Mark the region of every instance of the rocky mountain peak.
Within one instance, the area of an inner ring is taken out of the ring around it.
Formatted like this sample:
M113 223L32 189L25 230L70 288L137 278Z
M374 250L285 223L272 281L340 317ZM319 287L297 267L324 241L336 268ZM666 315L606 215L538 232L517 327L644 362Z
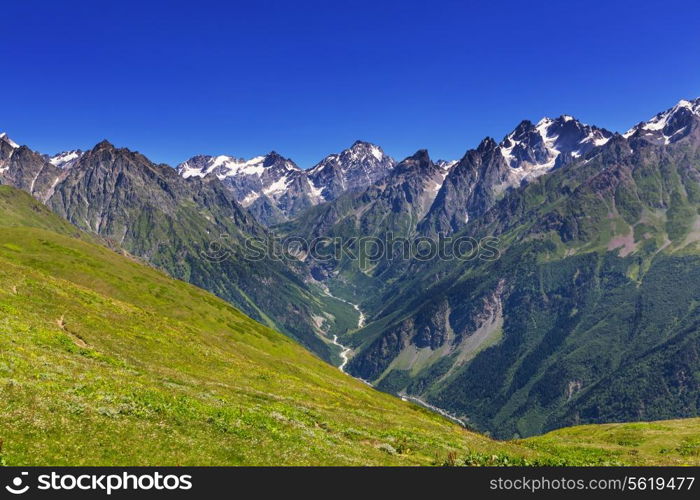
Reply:
M420 149L415 153L402 162L403 163L409 161L417 164L420 166L428 166L431 162L428 150L426 149Z
M502 155L509 167L513 168L511 184L516 185L526 178L532 178L543 174L555 167L580 156L597 147L604 145L614 135L609 131L585 124L569 115L562 115L556 118L545 117L535 124L527 120L522 121L515 129L502 140L499 146Z
M356 140L351 147L339 153L329 155L316 165L309 170L310 173L315 173L328 168L335 168L345 172L357 169L365 169L370 168L378 164L387 164L389 169L393 166L393 160L387 156L379 146L365 141Z
M351 147L340 152L329 155L316 165L307 171L309 181L318 195L319 201L330 201L347 191L363 190L388 175L394 167L395 161L383 152L379 146L362 140L356 140Z
M640 138L654 144L670 144L678 141L689 135L692 131L697 129L700 123L700 98L693 100L688 100L682 99L673 107L656 115L649 120L638 124L625 133L623 137L630 138Z
M264 168L277 167L281 167L288 170L301 170L293 161L289 159L284 157L275 151L273 150L265 156L262 165Z
M266 163L271 163L277 161L284 161L285 159L283 156L274 150L271 150L266 156L265 154Z
M487 137L481 141L476 150L481 153L486 153L491 151L497 148L498 144L492 137Z
M1 134L0 132L0 140L8 145L13 148L19 148L19 145L15 142L8 136L6 132L2 132Z
M110 150L116 150L115 146L106 139L104 139L98 143L94 146L93 151Z
M422 177L427 170L433 169L442 171L444 170L440 169L432 162L427 149L420 149L410 156L401 161L395 166L393 174L397 174L397 176L403 176L408 173L411 176Z
M373 157L375 160L380 161L384 158L385 155L382 149L378 146L374 144L364 141L356 140L350 148L341 154L346 153L353 153L356 155L364 155L369 157Z

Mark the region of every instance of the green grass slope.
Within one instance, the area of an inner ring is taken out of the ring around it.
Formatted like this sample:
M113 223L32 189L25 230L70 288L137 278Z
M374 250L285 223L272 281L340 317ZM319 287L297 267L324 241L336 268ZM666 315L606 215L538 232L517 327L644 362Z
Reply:
M631 465L657 464L662 465L700 465L700 418L649 422L586 425L560 429L541 436L526 439L519 443L538 451L554 455L568 462L579 461L589 462L598 461Z
M500 443L462 429L428 411L376 391L316 358L290 339L255 322L215 296L91 242L91 238L53 214L23 192L0 185L0 465L406 465L442 463L450 456L478 453L534 458L542 454L517 444Z
M462 429L428 411L379 392L329 366L286 337L251 320L215 296L96 244L92 238L58 217L23 192L0 186L0 465L491 465L700 464L700 419L631 424L591 425L558 430L546 435L514 442L499 442Z

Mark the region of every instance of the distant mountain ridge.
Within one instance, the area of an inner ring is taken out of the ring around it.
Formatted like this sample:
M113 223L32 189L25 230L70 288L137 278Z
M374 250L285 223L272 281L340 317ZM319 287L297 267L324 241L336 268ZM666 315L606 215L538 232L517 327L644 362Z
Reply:
M246 207L265 225L270 225L288 220L314 205L333 200L344 192L366 188L386 175L393 168L394 160L384 154L380 147L361 141L356 141L350 148L338 154L330 155L309 170L304 171L291 160L274 152L247 160L226 156L196 156L184 162L176 168L184 178L216 176L231 190L239 203Z

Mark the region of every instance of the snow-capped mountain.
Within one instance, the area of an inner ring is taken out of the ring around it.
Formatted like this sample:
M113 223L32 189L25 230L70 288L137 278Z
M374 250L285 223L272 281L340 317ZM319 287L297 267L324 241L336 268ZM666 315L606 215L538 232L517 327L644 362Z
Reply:
M59 153L53 156L46 156L46 158L49 162L55 166L63 169L68 168L72 166L80 159L84 152L80 150L72 150Z
M535 124L527 120L523 121L499 143L491 138L484 139L476 149L469 150L461 160L450 166L445 179L426 218L418 229L427 234L447 233L461 229L469 220L486 212L505 189L518 186L525 180L533 179L573 160L608 142L614 134L606 130L584 124L567 114L556 118L544 118Z
M394 160L383 152L379 146L363 141L356 141L351 147L337 154L329 155L307 172L315 188L320 194L324 201L330 201L336 198L342 193L366 188L386 176L393 168L395 164Z
M500 151L507 164L512 170L509 176L509 184L517 185L524 179L536 177L575 158L579 157L596 147L604 145L612 137L613 133L597 127L584 124L569 115L563 115L555 119L549 118L543 118L536 125L527 120L520 123L516 129L505 137L499 145Z
M223 182L233 193L236 199L262 222L269 225L281 222L316 204L333 200L343 192L366 188L386 175L394 167L394 160L385 154L378 146L357 140L352 147L340 153L331 155L306 172L290 160L274 152L248 160L227 156L196 156L177 166L178 173L185 178L215 176Z
M258 177L263 173L263 164L266 156L260 156L247 160L224 155L216 156L199 155L194 157L179 165L178 168L179 173L185 178L194 177L204 177L212 173L221 179L228 177L233 177L239 175L254 175Z
M684 99L680 101L673 107L656 115L648 121L639 123L624 134L624 138L639 138L658 145L665 145L673 143L687 136L695 129L697 129L700 118L700 98L690 101Z
M196 177L203 178L211 175L216 176L233 193L236 200L251 211L260 221L268 225L280 222L317 203L322 200L302 169L291 160L283 157L274 151L266 155L247 160L224 155L216 156L196 156L177 166L178 173L185 178Z
M302 171L294 162L281 156L274 151L267 155L255 157L249 160L241 159L226 155L212 156L196 156L179 165L177 170L184 178L195 177L202 178L213 174L232 190L238 201L245 206L249 206L258 198L263 195L276 196L284 192L293 177Z

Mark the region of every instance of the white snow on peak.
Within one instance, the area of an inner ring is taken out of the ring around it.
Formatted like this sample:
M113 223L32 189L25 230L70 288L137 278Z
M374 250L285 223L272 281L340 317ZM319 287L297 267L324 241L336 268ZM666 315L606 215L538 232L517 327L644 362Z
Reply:
M444 160L437 160L436 165L445 171L448 171L460 161L457 160L452 160L448 161Z
M596 147L604 146L611 138L612 134L607 138L599 129L592 128L587 137L582 140L580 144L591 144ZM581 151L579 150L572 152L573 156L577 157L581 155Z
M546 172L553 167L560 153L555 144L559 136L551 133L550 129L554 122L551 118L544 117L535 125L535 129L542 139L548 152L548 159L543 163L528 164L518 165L518 159L511 153L520 143L514 139L515 131L508 135L506 139L499 145L499 149L507 164L512 167L520 167L513 169L512 175L518 184L524 177L532 177L540 175ZM507 140L510 144L509 148L504 145Z
M259 176L263 173L264 169L263 165L265 158L264 156L258 156L248 160L241 160L227 156L221 155L214 158L209 171L217 170L217 177L221 179L238 175L255 175Z
M13 148L19 148L19 145L12 140L12 139L7 136L7 133L3 132L4 133L0 133L0 140L2 140L8 144Z
M348 152L350 159L354 162L360 162L367 159L370 155L380 162L384 157L384 153L378 146L371 144L358 142L349 149L343 152L339 155L331 155L327 158L337 160L342 156L348 156Z
M184 162L178 166L178 171L180 175L184 178L197 177L205 177L209 172L209 167L201 168L192 165L191 161L189 160Z
M517 143L510 138L512 134L507 137L510 141L511 146L509 147L504 146L505 141L499 146L499 150L501 153L505 161L511 168L516 160L512 153L513 149L516 147Z
M554 121L548 118L544 118L537 124L536 129L542 138L549 153L549 160L535 168L538 170L543 169L546 171L553 167L557 158L561 153L556 147L556 142L559 137L558 135L552 135L550 129Z
M380 148L374 145L372 145L370 149L370 153L378 160L381 160L384 156L384 155Z
M192 177L205 177L209 173L198 168L192 167L189 164L189 162L185 162L180 165L178 169L181 176L186 179Z
M316 187L310 178L307 177L306 179L312 196L316 202L319 202L323 201L323 197L322 193L325 187L324 186Z
M245 207L249 206L263 195L275 199L284 194L301 170L292 161L278 156L274 153L262 156L257 156L248 160L222 155L209 157L205 156L194 157L178 166L178 173L185 178L196 177L203 178L210 175L214 175L233 189L240 203Z
M661 131L666 128L669 122L680 109L686 108L692 113L700 116L700 99L689 101L682 98L675 106L668 110L660 113L656 115L649 120L636 125L622 135L627 139L639 130L651 132ZM665 144L669 144L674 134L668 136L664 136L664 140Z
M263 193L267 195L272 195L272 196L280 194L286 191L289 180L287 176L283 176L268 186L263 189Z
M49 158L48 161L55 166L61 168L73 162L81 157L83 153L80 151L75 150L73 151L68 151L60 153Z
M198 177L203 178L215 171L220 180L228 177L232 177L238 175L253 175L260 176L264 170L263 164L265 160L265 156L259 156L246 160L224 155L219 155L209 159L204 167L198 167L192 164L190 159L180 165L179 171L183 178Z
M531 162L521 161L513 154L513 150L522 143L515 139L516 131L510 133L498 147L507 164L512 168L509 174L510 179L508 184L517 185L524 179L531 179L546 173L553 168L559 156L564 152L560 150L559 141L560 137L558 131L562 123L568 123L576 119L569 115L562 115L559 119L543 118L533 127L542 140L546 151L546 160L538 162ZM579 124L588 134L578 141L578 148L567 152L577 158L594 147L602 146L610 140L611 134L606 135L602 130L583 124ZM569 142L564 139L564 143Z

